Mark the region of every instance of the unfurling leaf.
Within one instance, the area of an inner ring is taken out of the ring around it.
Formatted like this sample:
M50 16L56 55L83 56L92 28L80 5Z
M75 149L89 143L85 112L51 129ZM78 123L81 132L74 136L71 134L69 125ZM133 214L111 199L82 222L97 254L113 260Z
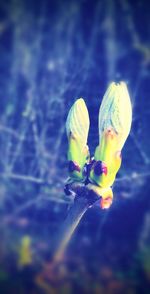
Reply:
M99 143L103 134L103 133L109 129L114 131L116 133L117 137L117 147L120 152L129 134L131 126L132 118L132 110L131 103L128 91L125 82L122 82L118 83L112 82L108 88L104 96L100 107L99 114Z
M95 162L91 169L90 176L90 180L97 185L102 188L108 188L113 185L118 171L121 165L121 151L128 136L130 131L132 119L132 110L131 103L127 88L125 82L116 83L112 82L108 88L104 96L100 107L99 114L99 144L95 151L94 158ZM103 197L102 192L101 195Z
M69 172L72 178L74 178L77 180L83 180L84 178L84 167L89 158L89 152L87 144L87 140L89 128L89 117L87 108L83 99L81 98L74 103L69 112L68 115L66 123L66 129L69 145L68 150Z

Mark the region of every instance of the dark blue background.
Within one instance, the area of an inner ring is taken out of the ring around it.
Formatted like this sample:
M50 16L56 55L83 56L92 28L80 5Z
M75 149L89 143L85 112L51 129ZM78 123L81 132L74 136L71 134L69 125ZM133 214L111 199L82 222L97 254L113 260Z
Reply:
M79 290L86 293L101 293L128 293L129 289L133 293L147 293L150 281L150 202L149 194L150 140L149 131L150 109L150 98L149 66L150 58L149 39L150 35L149 24L150 11L148 1L113 1L109 0L101 1L25 1L0 1L0 184L0 229L1 233L0 256L1 267L0 272L1 287L4 293L19 293L17 289L26 293L51 293L52 289L42 290L43 286L37 282L36 276L43 270L44 265L49 264L50 257L52 236L60 226L67 212L67 207L71 200L64 195L63 190L64 183L67 176L67 164L66 160L67 142L65 131L65 121L70 107L77 98L84 97L89 110L91 123L89 138L90 151L92 155L98 142L98 112L101 101L109 82L119 79L127 82L133 108L133 120L131 133L123 150L123 162L114 187L114 201L110 211L101 211L98 206L92 208L85 214L74 235L67 252L67 260L62 264L63 269L58 279L49 278L47 283L60 291L63 287L72 293ZM18 269L19 250L22 238L27 235L31 239L32 265Z

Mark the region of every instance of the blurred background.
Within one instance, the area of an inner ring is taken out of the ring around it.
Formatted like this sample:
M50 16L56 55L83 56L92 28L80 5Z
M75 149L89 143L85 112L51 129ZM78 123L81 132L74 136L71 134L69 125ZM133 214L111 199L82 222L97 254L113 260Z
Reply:
M0 7L0 288L2 294L23 293L35 294L42 293L127 293L150 293L150 138L149 132L150 110L150 49L149 45L150 35L149 19L150 11L148 2L139 0L105 0L93 1L57 0L53 1L43 0L14 0L6 1L0 0ZM109 83L115 79L127 81L133 108L133 117L132 130L123 150L123 162L114 186L114 202L109 210L103 210L97 205L88 210L82 219L68 247L65 257L56 274L52 273L50 260L53 237L63 222L72 199L64 195L63 189L65 181L68 176L66 156L67 150L67 140L65 132L65 121L70 107L77 98L84 97L89 110L91 123L89 138L90 151L92 155L98 142L98 111L103 96Z

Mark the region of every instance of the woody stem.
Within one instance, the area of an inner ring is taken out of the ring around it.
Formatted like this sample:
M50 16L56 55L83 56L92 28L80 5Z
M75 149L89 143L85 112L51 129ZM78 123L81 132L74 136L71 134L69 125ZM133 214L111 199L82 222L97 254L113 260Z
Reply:
M97 196L91 191L89 191L85 186L78 189L78 193L75 198L74 202L70 208L68 214L56 236L53 246L54 250L53 251L53 260L54 264L59 263L59 262L63 257L64 253L71 238L81 219L90 206L92 206L97 200Z

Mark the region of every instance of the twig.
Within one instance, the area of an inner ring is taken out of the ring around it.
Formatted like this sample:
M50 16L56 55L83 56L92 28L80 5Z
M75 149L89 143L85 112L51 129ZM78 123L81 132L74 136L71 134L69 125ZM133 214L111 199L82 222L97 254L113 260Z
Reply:
M53 263L54 265L60 262L63 257L65 251L70 240L72 235L77 227L81 219L90 206L91 207L99 198L94 192L87 189L86 186L82 186L76 190L76 196L73 204L69 210L68 214L65 220L56 236L54 241L52 250L53 252Z

